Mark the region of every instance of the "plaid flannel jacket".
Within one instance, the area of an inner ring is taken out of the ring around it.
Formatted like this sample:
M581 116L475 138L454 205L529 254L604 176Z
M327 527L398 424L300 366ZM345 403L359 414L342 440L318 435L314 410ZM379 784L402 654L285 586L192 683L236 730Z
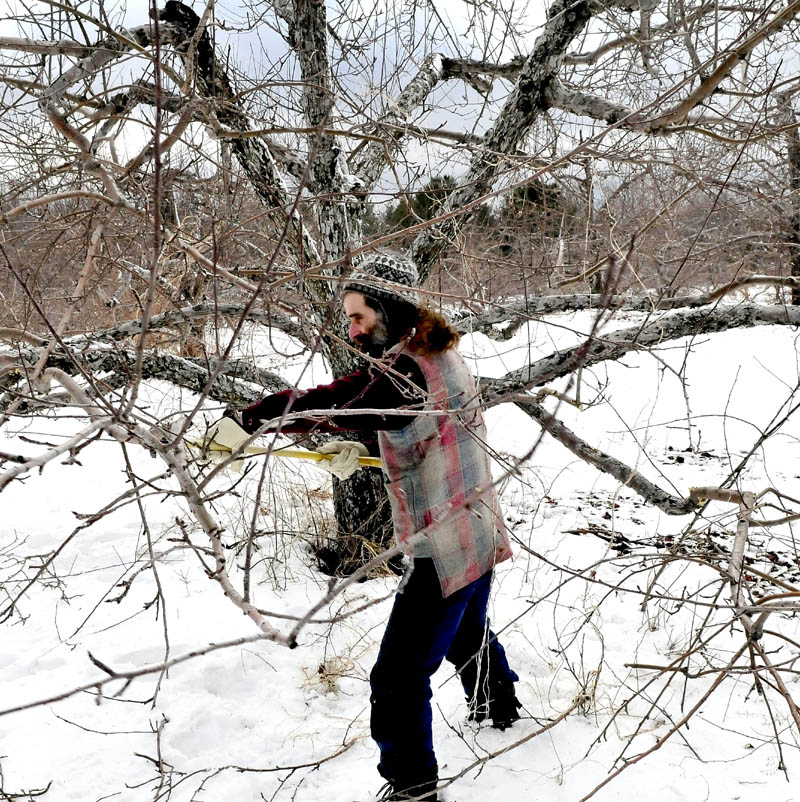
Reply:
M492 482L486 448L486 431L474 384L466 363L454 348L434 357L423 357L405 350L421 367L428 385L429 399L421 413L402 429L379 431L378 436L397 541L402 543L421 530L441 520L431 531L428 544L415 549L416 556L432 556L445 597L476 580L498 563L511 557L510 543L494 487L475 498L479 490L490 486Z

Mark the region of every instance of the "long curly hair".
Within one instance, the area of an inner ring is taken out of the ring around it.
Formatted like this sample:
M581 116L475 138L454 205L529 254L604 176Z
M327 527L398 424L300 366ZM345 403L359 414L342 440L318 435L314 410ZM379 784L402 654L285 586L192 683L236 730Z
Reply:
M457 346L460 335L441 314L425 307L417 307L412 304L397 300L373 298L365 295L365 303L381 315L386 328L389 348L408 336L407 348L415 353L425 357L433 357Z

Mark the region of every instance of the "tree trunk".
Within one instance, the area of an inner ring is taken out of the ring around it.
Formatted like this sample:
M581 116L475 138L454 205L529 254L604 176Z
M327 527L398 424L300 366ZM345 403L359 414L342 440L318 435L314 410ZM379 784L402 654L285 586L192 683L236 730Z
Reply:
M331 197L317 204L316 215L325 255L328 260L340 259L360 240L360 215L364 208L362 202L353 202L342 156L343 150L323 128L328 121L332 95L327 47L326 10L323 3L316 1L282 6L281 18L288 24L288 38L300 63L304 82L303 111L309 126L317 130L309 138L309 186L314 192ZM359 470L353 478L334 487L338 538L320 549L318 555L320 566L331 573L344 574L353 572L378 551L391 545L392 532L388 502L379 473ZM219 122L230 130L247 131L251 129L250 122L239 106L230 81L207 33L203 32L197 42L196 56L186 61L196 69L198 91L205 96L225 101L214 109ZM231 148L262 203L268 208L289 209L292 205L278 173L267 137L252 136L231 139ZM172 27L168 32L179 51L185 50L201 21L190 7L178 2L168 2L158 18ZM292 215L293 233L286 242L294 251L299 265L319 264L321 256L295 211ZM311 302L319 329L323 329L332 290L323 281L304 281L303 285ZM336 378L351 372L357 367L352 353L327 337L323 346Z
M334 479L334 502L337 526L336 540L328 544L316 554L321 569L337 575L348 575L361 567L378 553L393 546L393 528L388 497L384 488L382 471L375 469L358 470L351 478L343 482ZM331 350L330 359L333 376L340 377L364 365L363 360L355 358L351 351L340 347Z
M334 479L334 502L337 524L336 540L316 549L319 567L327 573L338 575L349 575L364 565L375 556L393 545L393 527L389 502L384 486L382 470L368 468L356 472L351 478L344 482ZM393 560L389 566L397 564Z

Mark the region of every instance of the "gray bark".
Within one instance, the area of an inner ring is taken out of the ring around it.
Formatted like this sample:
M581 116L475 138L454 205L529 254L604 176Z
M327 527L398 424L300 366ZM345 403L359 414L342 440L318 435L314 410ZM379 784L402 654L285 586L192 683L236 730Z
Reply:
M522 395L526 391L573 372L578 368L616 359L632 350L649 348L665 342L688 336L699 336L735 328L762 325L800 325L800 309L793 307L771 307L746 304L738 307L690 311L662 318L648 325L636 326L594 339L573 348L559 351L520 370L510 372L499 379L480 379L482 397L486 406L512 401L542 426L546 431L574 454L600 471L608 474L669 515L685 515L695 511L698 505L689 495L682 497L669 494L650 481L635 469L589 445L547 411L532 396Z
M728 285L711 292L700 294L668 297L664 296L646 296L608 295L597 293L580 293L572 295L558 295L516 299L494 304L485 312L463 314L453 317L451 321L460 334L479 332L497 340L506 340L527 320L558 313L591 310L601 311L613 310L660 313L671 310L696 309L713 303L726 294L745 286L774 284L791 287L793 292L800 290L800 277L763 276L753 275L739 278ZM496 328L501 324L508 324L502 329Z
M360 221L363 214L362 202L356 202L353 193L359 182L347 173L342 146L333 135L325 130L334 107L334 99L328 50L326 8L323 0L296 0L289 27L288 40L299 60L303 85L302 107L308 126L318 130L309 140L310 190L323 196L317 200L315 212L326 258L332 261L338 260L361 239Z
M516 58L505 64L497 64L492 62L449 58L433 52L426 57L415 76L392 102L374 125L375 134L380 137L381 142L370 142L354 152L349 159L354 173L358 176L365 192L370 192L409 134L420 134L434 138L439 137L472 144L483 143L483 138L468 133L424 129L410 124L411 114L422 106L431 93L441 82L458 77L484 94L491 90L491 84L484 76L516 76L524 62L523 58Z
M634 109L625 105L614 103L603 97L582 92L564 85L557 78L550 81L545 90L545 96L550 106L576 115L604 121L611 126L633 116Z
M424 101L433 89L443 78L444 65L442 57L437 54L431 54L425 60L416 75L376 123L376 133L383 141L370 143L365 146L351 158L353 169L363 184L366 192L373 189L390 159L399 146L404 136L410 113Z
M1 36L0 41L0 49L50 56L57 55L63 55L75 57L81 59L91 55L96 49L95 45L82 44L70 39L62 39L57 41L37 40L24 37Z
M616 360L632 350L646 350L679 338L706 335L736 328L763 325L800 325L800 310L794 307L766 306L747 303L739 306L692 310L661 317L657 320L595 337L577 347L557 351L522 368L508 373L502 378L483 383L491 388L486 394L490 403L499 403L516 393L523 392L570 374L579 367L587 367L608 360Z
M566 49L584 29L592 16L606 8L622 6L628 12L640 7L644 26L649 27L649 18L657 3L647 0L637 3L610 2L603 4L584 1L555 0L548 10L548 19L530 54L520 69L516 84L494 125L482 139L483 150L475 156L461 187L449 197L442 210L443 220L419 234L410 249L423 279L455 233L456 225L463 225L473 213L482 197L490 191L502 155L513 152L530 130L537 116L548 108L555 107L654 135L669 133L670 127L685 124L691 111L707 100L729 76L732 70L760 44L794 19L800 11L800 0L794 0L780 10L765 24L747 35L708 65L710 71L690 93L671 108L650 119L628 107L566 87L558 81L557 72L566 60ZM513 74L516 64L511 64L506 74ZM731 123L723 117L713 121ZM648 58L646 47L642 55Z
M207 396L225 405L244 406L254 403L263 396L264 390L275 392L289 388L287 384L278 376L267 371L257 369L245 362L236 359L225 364L207 392ZM92 377L104 374L112 374L111 387L124 386L127 378L133 376L136 366L136 352L132 349L92 349L81 353L57 351L50 355L46 367L56 367L73 376L82 372ZM169 354L149 351L143 355L140 378L163 380L197 393L203 393L211 373L220 368L219 360L196 358L190 359ZM28 391L23 375L11 376L7 374L3 380L7 394L0 402L0 408L5 409L16 394L27 395ZM40 349L21 347L15 353L26 364L36 364ZM101 395L105 390L103 380L93 379L97 394Z
M326 258L331 261L343 260L349 250L361 242L361 221L365 208L361 182L347 172L343 147L334 136L325 130L334 107L334 99L328 50L326 9L324 0L295 0L293 10L284 9L282 14L288 25L288 40L299 60L303 82L303 110L307 125L318 132L309 137L309 188L320 195L315 205L315 216ZM364 565L375 554L371 549L384 550L390 546L392 537L391 515L380 471L357 471L347 482L334 482L334 502L337 524L337 538L330 548L318 551L319 564L330 573L349 574ZM351 351L332 338L325 337L326 350L335 378L351 372L359 365ZM331 326L335 326L339 316L335 311L318 305L317 312L321 318L333 311ZM330 290L325 287L321 298L332 298ZM343 269L337 266L332 274L339 275Z

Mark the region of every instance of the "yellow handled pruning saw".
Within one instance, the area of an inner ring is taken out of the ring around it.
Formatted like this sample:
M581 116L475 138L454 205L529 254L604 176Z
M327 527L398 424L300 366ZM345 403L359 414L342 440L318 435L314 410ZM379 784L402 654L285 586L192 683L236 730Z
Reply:
M238 424L229 418L223 417L211 426L201 440L185 440L186 444L191 447L200 449L206 452L227 453L238 451L234 464L246 455L268 454L276 457L308 460L317 462L328 461L334 458L336 454L320 453L316 451L290 448L272 449L255 446L248 446L238 452L239 446L250 437ZM367 456L359 456L358 461L359 466L378 467L382 465L380 458Z
M268 454L275 457L307 460L319 462L332 460L337 454L324 454L314 451L302 449L292 449L288 448L272 449L255 446L249 446L241 450L240 455L249 454L253 455ZM216 452L224 452L231 453L232 449L228 446L212 440L206 441L186 440L186 444L191 447ZM381 468L382 462L379 457L364 456L357 458L360 466Z

